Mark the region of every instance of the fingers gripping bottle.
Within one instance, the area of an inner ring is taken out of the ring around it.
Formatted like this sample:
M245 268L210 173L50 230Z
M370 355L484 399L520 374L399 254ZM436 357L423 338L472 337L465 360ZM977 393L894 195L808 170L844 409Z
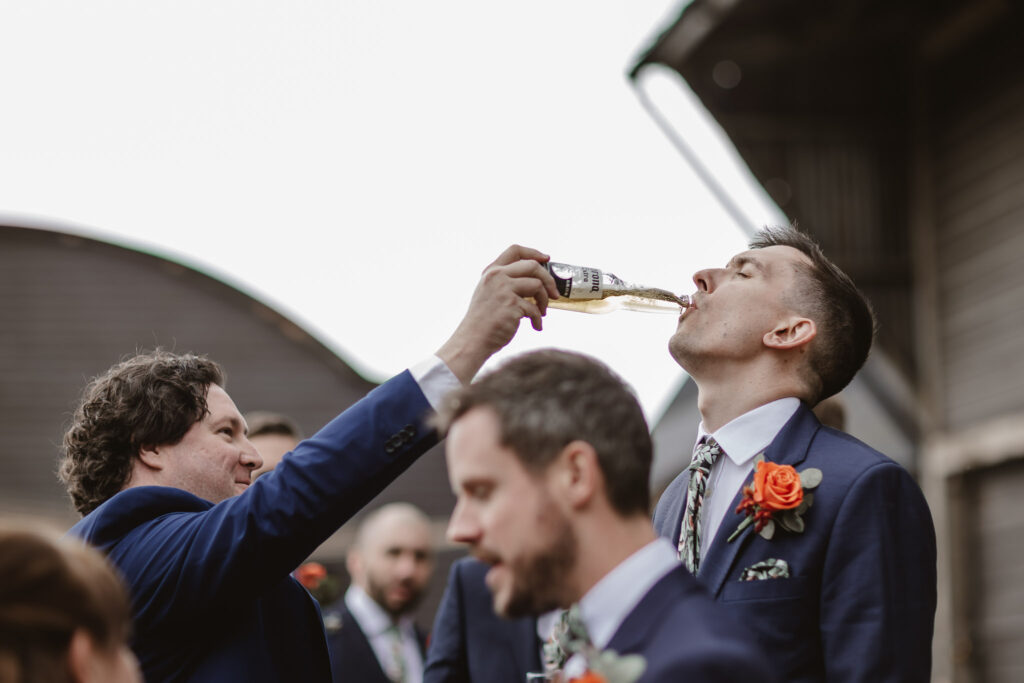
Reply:
M687 295L678 296L666 290L626 282L614 275L595 268L578 266L550 261L546 266L554 278L561 298L549 302L549 307L591 313L605 313L617 310L625 310L679 314L680 310L690 305L690 299Z

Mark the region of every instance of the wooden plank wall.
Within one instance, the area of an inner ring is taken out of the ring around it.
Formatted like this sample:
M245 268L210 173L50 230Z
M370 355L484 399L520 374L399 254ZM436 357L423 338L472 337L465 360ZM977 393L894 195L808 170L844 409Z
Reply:
M969 474L964 477L964 509L966 513L967 549L972 570L969 585L971 599L966 601L971 679L988 683L1018 683L1024 679L1024 585L1024 546L1019 542L1024 536L1024 506L1020 505L1021 493L1024 489L1024 460L1015 461Z
M1004 414L1024 411L1024 230L1024 65L1020 48L992 40L935 72L932 79L932 112L934 128L931 146L939 291L940 349L944 375L942 385L944 423L952 431Z

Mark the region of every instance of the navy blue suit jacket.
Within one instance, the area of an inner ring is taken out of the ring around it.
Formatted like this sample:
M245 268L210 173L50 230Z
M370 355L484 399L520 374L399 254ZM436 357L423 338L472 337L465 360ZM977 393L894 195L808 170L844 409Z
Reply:
M384 671L371 644L343 599L324 609L324 620L326 625L328 645L333 672L334 683L393 683ZM426 636L417 628L416 633L421 655L425 655Z
M755 630L785 682L830 681L912 682L929 680L936 595L936 553L933 521L920 489L904 468L847 434L822 426L808 408L802 405L765 451L767 461L794 466L799 471L812 466L821 470L824 476L804 517L805 531L796 534L777 528L773 540L764 539L749 527L732 543L726 541L743 516L727 514L696 577L714 597ZM666 490L658 504L653 522L660 535L678 543L689 476L685 470ZM768 558L786 560L791 577L741 582L743 569Z
M131 591L135 622L134 648L148 683L163 681L331 681L330 664L318 605L289 574L325 539L438 440L434 431L422 422L430 406L407 371L379 387L296 448L275 470L257 479L244 493L215 505L182 490L166 487L136 487L120 492L81 520L70 531L103 550L126 577Z
M644 657L647 667L637 683L664 683L682 681L689 683L769 683L786 680L778 677L776 671L750 631L731 617L727 610L713 601L684 567L679 565L652 587L619 627L606 648L621 655L638 654Z
M495 615L491 593L484 582L489 566L473 558L462 558L453 564L432 631L423 683L523 683L527 672L542 672L535 618L526 618L507 620Z

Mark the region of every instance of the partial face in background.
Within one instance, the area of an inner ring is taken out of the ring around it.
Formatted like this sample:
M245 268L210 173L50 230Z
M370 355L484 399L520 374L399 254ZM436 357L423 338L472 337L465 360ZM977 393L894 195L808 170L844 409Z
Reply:
M266 433L249 438L251 442L262 458L263 464L252 471L251 477L253 481L261 475L274 469L286 453L291 452L298 444L298 440L290 435L274 433Z
M188 491L202 498L216 503L239 494L246 490L251 480L251 472L263 463L256 449L247 439L244 419L227 393L220 387L214 384L209 387L207 396L208 414L202 419L193 424L178 444L157 446L153 450L159 453L163 468L159 476L161 483Z
M772 246L750 250L737 255L723 268L699 270L693 277L697 290L694 300L696 305L685 311L669 344L671 354L682 367L690 372L701 371L717 361L744 361L764 351L763 338L794 312L788 303L794 300L799 282L798 264L811 265L810 259L797 249L787 246Z
M430 527L422 513L409 506L393 505L381 510L360 529L358 542L349 554L348 568L355 582L394 619L411 612L420 601L433 570L433 551Z
M569 521L550 493L547 471L537 474L526 469L511 449L501 445L498 418L491 409L480 407L471 410L454 422L448 434L446 452L450 481L458 500L449 524L448 535L452 541L468 544L472 555L492 566L485 580L492 593L495 612L506 617L534 615L565 605L566 583L576 561L577 542Z
M79 629L72 636L68 654L68 663L72 680L82 683L142 683L143 680L137 658L127 644L122 643L112 648L99 646L84 629Z

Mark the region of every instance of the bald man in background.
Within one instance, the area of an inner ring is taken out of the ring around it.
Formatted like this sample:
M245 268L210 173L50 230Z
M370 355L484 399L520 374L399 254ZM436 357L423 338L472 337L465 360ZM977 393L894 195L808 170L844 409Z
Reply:
M432 573L434 556L429 518L412 504L394 503L382 507L369 514L358 529L355 542L347 557L347 568L353 580L343 599L323 611L335 682L386 683L422 683L427 635L418 629L411 616L423 595Z

